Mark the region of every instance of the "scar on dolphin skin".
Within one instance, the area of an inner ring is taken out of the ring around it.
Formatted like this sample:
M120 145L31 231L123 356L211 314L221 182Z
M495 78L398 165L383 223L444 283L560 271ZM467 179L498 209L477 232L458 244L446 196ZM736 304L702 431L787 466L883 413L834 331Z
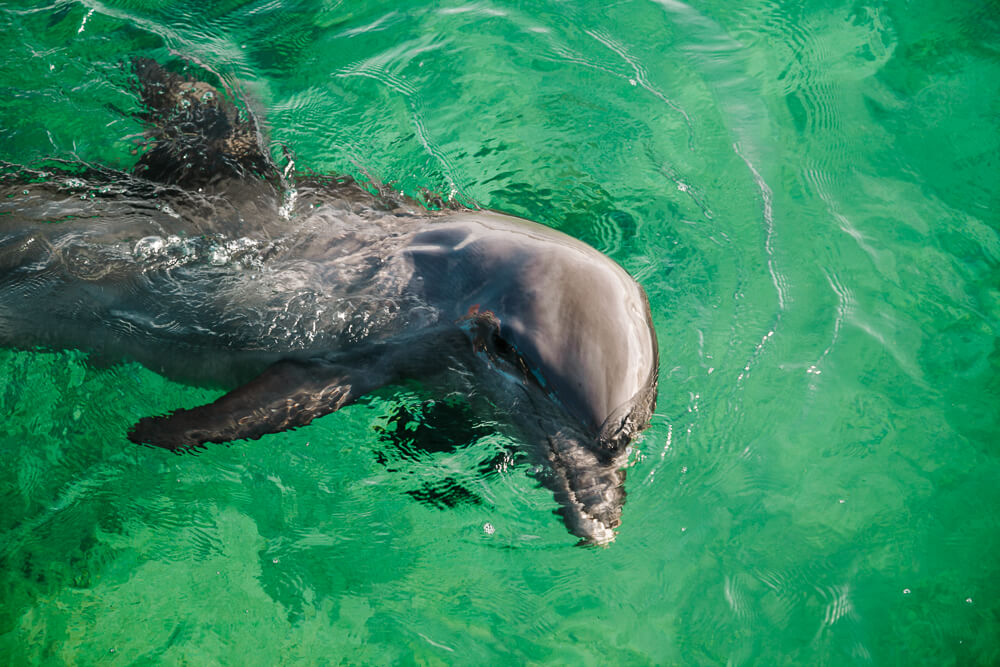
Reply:
M172 380L229 390L213 403L140 419L127 433L132 441L177 452L299 428L384 386L416 379L430 394L462 393L470 408L510 437L539 471L537 480L552 491L565 527L584 544L609 544L620 525L625 498L623 460L630 442L648 425L657 394L658 349L645 292L619 265L590 246L550 228L510 215L427 199L428 205L376 186L377 193L347 177L277 169L254 116L182 60L165 65L139 57L128 66L148 144L131 172L74 162L48 162L41 167L0 164L0 345L24 348L81 349L106 363L134 360ZM425 489L410 495L427 501L438 497Z

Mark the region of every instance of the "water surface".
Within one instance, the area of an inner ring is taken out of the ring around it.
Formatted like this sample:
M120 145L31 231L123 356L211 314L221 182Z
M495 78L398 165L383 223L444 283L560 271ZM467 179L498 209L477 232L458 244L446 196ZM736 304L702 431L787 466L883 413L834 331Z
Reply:
M422 188L557 227L600 248L632 272L649 294L662 352L658 414L629 459L628 499L618 540L607 549L575 549L546 492L491 425L416 386L396 387L300 430L186 456L134 447L124 433L140 417L213 400L219 392L171 383L137 365L97 368L78 352L0 351L0 656L8 664L553 663L575 664L894 665L1000 663L1000 462L997 449L1000 396L1000 10L995 2L679 2L416 2L111 0L0 3L0 159L23 164L55 156L127 168L136 161L137 105L122 63L135 56L192 58L247 98L262 120L277 158L288 148L297 167L374 179L416 196Z

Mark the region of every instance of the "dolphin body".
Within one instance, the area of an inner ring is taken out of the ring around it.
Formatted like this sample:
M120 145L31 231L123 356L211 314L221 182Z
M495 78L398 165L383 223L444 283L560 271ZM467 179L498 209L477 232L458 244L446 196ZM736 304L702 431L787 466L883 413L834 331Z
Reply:
M623 460L629 441L648 424L656 400L658 353L648 302L642 288L617 264L588 245L542 225L495 212L462 208L429 210L414 200L384 192L375 195L350 179L279 171L263 146L255 119L206 83L145 59L131 63L150 145L131 173L80 164L33 169L8 165L0 171L0 345L85 350L104 363L133 360L178 381L232 389L212 404L141 419L128 433L132 441L179 451L301 427L385 385L413 377L434 388L465 386L482 408L498 413L540 467L539 480L553 491L567 528L586 545L613 541L625 498Z

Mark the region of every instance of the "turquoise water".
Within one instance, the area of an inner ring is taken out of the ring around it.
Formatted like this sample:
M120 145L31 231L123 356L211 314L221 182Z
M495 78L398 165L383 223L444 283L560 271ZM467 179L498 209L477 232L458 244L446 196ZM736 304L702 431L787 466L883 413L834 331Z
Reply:
M134 56L191 57L242 93L262 119L276 156L287 145L300 168L377 179L414 195L424 188L550 224L592 244L627 267L649 293L661 346L658 414L629 458L628 497L618 540L608 548L578 549L525 463L502 456L508 444L487 425L409 386L388 390L301 430L184 456L134 447L124 433L140 417L213 400L219 392L171 383L135 364L96 369L78 352L0 351L0 508L0 655L7 664L520 664L941 665L1000 664L1000 428L1000 9L995 2L707 2L357 3L278 0L206 2L118 0L47 3L0 3L0 159L23 164L54 156L128 168L134 161L137 105L121 63Z

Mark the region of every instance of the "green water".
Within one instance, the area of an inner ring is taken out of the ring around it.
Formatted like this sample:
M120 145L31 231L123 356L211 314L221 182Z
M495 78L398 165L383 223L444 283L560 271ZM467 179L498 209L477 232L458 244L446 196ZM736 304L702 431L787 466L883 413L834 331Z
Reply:
M24 164L51 156L127 167L133 163L136 103L121 64L134 55L192 57L243 93L262 119L277 156L287 144L300 168L376 177L414 195L422 187L555 226L602 249L632 272L649 293L662 352L658 414L629 459L628 499L618 540L607 549L578 549L524 463L482 464L502 457L507 444L485 424L463 426L414 386L387 391L303 429L186 457L134 447L123 434L139 417L212 400L219 392L173 384L138 366L92 368L80 352L0 351L0 662L8 664L426 664L955 665L1000 663L1000 342L1000 5L983 1L801 2L419 2L105 0L0 3L0 159ZM438 451L407 450L403 432L439 432ZM435 504L426 490L459 489Z

